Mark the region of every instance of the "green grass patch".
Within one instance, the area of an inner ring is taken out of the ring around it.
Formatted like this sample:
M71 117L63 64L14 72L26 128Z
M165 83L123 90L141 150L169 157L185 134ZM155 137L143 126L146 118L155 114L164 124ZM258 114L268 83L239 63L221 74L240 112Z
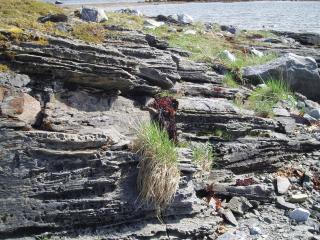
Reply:
M224 74L223 83L226 87L234 88L238 88L239 86L239 85L235 79L236 79L236 78L235 74L231 73L227 73L225 76Z
M223 58L221 59L224 65L233 70L233 71L237 71L244 67L252 66L256 65L260 65L271 61L277 58L279 56L275 53L269 53L265 54L261 57L249 54L245 54L241 53L242 54L236 54L236 61L232 62L233 61L229 61Z
M142 158L139 163L139 172L137 181L137 185L140 192L140 197L146 201L154 204L157 210L157 215L159 216L163 208L170 204L173 199L179 184L180 174L178 167L178 156L174 142L170 140L167 132L163 130L155 123L150 123L142 124L138 131L137 138L134 144L134 150L142 156Z
M245 104L249 109L254 110L257 115L263 117L273 117L273 109L276 104L280 101L285 100L293 104L294 100L295 101L293 92L290 89L287 84L282 81L272 79L266 82L266 87L257 88L251 95L248 100Z
M153 30L148 30L147 32L156 36L169 42L170 46L175 47L179 47L192 53L191 60L203 62L212 62L222 51L231 47L229 43L223 40L217 36L212 32L207 33L203 33L203 27L201 24L197 24L186 28L183 28L178 26L174 28L178 31L172 31L172 27L165 25L160 27ZM183 31L190 30L188 29L197 31L197 35L185 34L184 35Z
M208 143L203 144L203 142L192 147L192 159L195 164L200 168L202 172L208 172L211 170L213 163L214 158L214 154L212 146Z

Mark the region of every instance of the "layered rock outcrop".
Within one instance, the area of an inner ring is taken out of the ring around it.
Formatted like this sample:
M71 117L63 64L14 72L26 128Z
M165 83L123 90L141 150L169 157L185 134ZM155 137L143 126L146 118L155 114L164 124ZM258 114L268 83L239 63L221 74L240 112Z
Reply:
M253 179L249 185L237 174L259 172L271 172L285 165L290 161L294 163L304 160L309 164L319 155L320 144L316 136L318 130L311 129L299 122L300 118L289 113L284 116L279 114L273 119L259 118L252 112L238 107L233 101L239 95L245 98L252 91L244 87L230 89L222 85L222 77L209 66L185 59L187 53L178 49L171 48L164 42L152 36L133 31L117 31L117 38L109 38L102 44L90 44L80 41L47 36L48 44L42 45L35 43L13 42L0 51L0 61L20 74L7 73L0 75L0 239L31 236L48 236L78 238L129 239L216 239L223 216L228 219L227 212L215 211L218 204L212 203L212 192L223 199L242 196L250 200L250 208L266 202L275 201L273 182ZM181 148L180 165L181 176L179 187L173 202L161 215L162 224L156 216L154 206L142 202L135 185L140 156L131 150L130 145L135 136L135 130L140 122L150 121L152 114L149 103L154 95L164 90L175 92L179 105L176 115L176 121L180 142L189 141L193 143L208 142L215 146L216 168L205 182L193 175L198 170L191 160L190 153ZM262 213L268 213L267 207L263 205Z

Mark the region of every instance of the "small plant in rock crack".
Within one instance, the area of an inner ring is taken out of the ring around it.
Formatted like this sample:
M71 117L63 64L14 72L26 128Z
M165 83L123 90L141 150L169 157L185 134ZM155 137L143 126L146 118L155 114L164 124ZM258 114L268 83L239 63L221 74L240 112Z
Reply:
M192 159L195 164L200 168L201 172L209 172L211 169L213 164L214 156L213 147L208 143L200 143L191 147L192 151Z
M162 129L164 129L168 132L169 138L173 140L175 142L177 142L177 131L175 119L176 112L178 108L178 101L176 100L172 97L156 97L154 101L151 105L151 107L155 108L158 112L156 117L155 118L156 122L158 122L158 123Z
M146 201L155 205L157 212L157 216L160 217L162 210L170 204L173 199L179 184L180 174L178 167L178 155L175 147L175 143L170 139L167 131L163 129L156 123L150 122L141 125L138 131L137 138L133 145L133 149L142 156L142 157L139 163L139 171L137 181L138 190L140 191L140 197Z

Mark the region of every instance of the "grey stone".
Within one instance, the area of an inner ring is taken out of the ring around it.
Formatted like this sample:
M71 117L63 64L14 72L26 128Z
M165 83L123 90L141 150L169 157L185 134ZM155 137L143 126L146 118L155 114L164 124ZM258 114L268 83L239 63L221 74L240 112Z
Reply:
M296 207L296 205L288 202L286 202L284 198L280 196L279 195L276 199L276 206L279 208L287 210L290 209L295 209Z
M181 24L190 24L194 22L194 19L190 16L186 14L178 14L177 17L178 22Z
M221 25L220 28L222 31L226 31L232 33L232 34L236 34L239 30L234 26L230 25Z
M262 235L262 231L259 227L255 226L251 226L253 227L249 227L250 234L253 235Z
M302 101L298 101L297 104L297 108L302 109L304 109L306 106L304 102Z
M228 232L225 233L219 236L216 240L239 240L239 236L238 238L235 234Z
M236 219L231 210L227 209L226 209L222 211L222 214L226 220L230 223L235 226L238 226L238 223Z
M287 109L283 108L275 107L277 108L273 108L273 112L275 115L275 116L290 117L290 113Z
M67 22L68 20L68 16L62 13L58 13L60 14L51 14L44 16L38 18L38 21L42 23L49 22L47 21L54 22Z
M234 197L228 202L227 206L233 213L237 214L242 215L250 209L253 208L253 207L248 200L244 197Z
M36 122L39 114L41 110L40 102L28 94L12 88L2 87L0 84L0 117L7 117L15 119L15 120L20 121L26 124L26 126L34 125Z
M320 108L318 109L314 109L308 112L308 116L309 115L313 118L317 120L320 120Z
M311 122L315 122L316 120L316 119L312 117L308 114L305 113L303 116L303 119L304 117L307 121Z
M258 184L246 186L231 186L228 184L218 183L214 183L213 181L212 185L212 189L216 194L228 197L244 197L251 200L258 200L262 201L269 202L273 200L273 187L262 184Z
M161 22L151 19L146 19L144 22L144 28L150 29L154 29L159 27L165 24L163 23L165 22Z
M104 10L99 8L93 8L83 7L80 12L81 19L85 21L92 22L99 22L97 23L103 22L108 20L108 18L106 15Z
M10 72L0 72L0 85L4 85L17 88L21 88L26 87L29 82L30 84L30 80L29 76L12 72L8 71Z
M233 54L229 51L228 50L224 50L222 54L223 57L230 61L235 62L236 60L236 58L234 54Z
M250 47L250 53L254 55L259 57L263 57L264 56L263 52L260 51L252 47L251 49Z
M292 194L290 198L289 199L290 202L295 203L302 203L308 199L308 195L306 194L300 193L296 193L298 194Z
M129 15L136 16L141 16L143 15L140 11L135 9L126 8L124 9L120 9L115 11L115 12Z
M285 36L293 39L301 43L301 44L310 45L320 45L320 34L316 33L300 33L284 31L272 31L276 34L281 36Z
M318 71L318 67L316 62L313 58L309 57L302 57L295 54L290 53L270 62L262 65L249 67L244 68L242 72L244 78L248 79L254 83L261 83L262 80L266 81L271 78L275 79L279 79L286 82L293 90L301 93L311 99L319 100L319 96L318 89L320 89L320 76Z
M279 194L283 194L287 193L287 192L289 189L291 184L290 183L289 179L285 177L279 176L276 178L277 186L277 190Z
M290 212L289 215L290 218L298 222L303 222L307 221L310 215L310 212L308 210L301 208L296 208L296 209Z

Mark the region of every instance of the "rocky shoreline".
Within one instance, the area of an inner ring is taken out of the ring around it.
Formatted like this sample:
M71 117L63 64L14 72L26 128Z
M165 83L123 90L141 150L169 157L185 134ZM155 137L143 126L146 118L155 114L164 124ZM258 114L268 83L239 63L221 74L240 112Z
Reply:
M192 61L192 52L174 46L150 31L156 31L159 23L169 26L171 31L181 28L190 35L197 35L188 27L196 25L188 16L175 17L161 16L154 19L144 18L143 30L128 29L119 24L108 24L109 20L95 14L95 21L105 20L106 35L102 42L94 43L67 36L73 27L84 22L83 13L67 14L66 21L46 15L47 22L55 21L53 27L65 30L64 36L29 28L18 34L16 29L1 29L0 62L3 69L0 74L0 239L227 239L319 239L320 229L320 135L319 74L320 60L319 35L298 34L279 32L269 37L253 34L259 44L254 45L246 39L237 44L232 27L220 27L212 33L213 26L205 26L202 34L214 34L235 44L234 50L245 51L252 48L264 54L272 51L279 55L276 59L258 66L249 66L239 69L241 76L248 79L256 73L283 77L296 92L294 107L282 100L273 107L273 118L260 117L252 110L243 108L235 101L240 97L245 100L257 88L253 82L231 87L224 82L225 71L236 71L218 62ZM173 202L162 214L162 222L155 216L155 207L140 200L136 184L140 155L132 151L131 144L135 137L137 124L153 119L155 110L149 106L159 94L169 94L179 103L175 118L178 135L179 168L181 172L179 187ZM192 158L192 150L187 145L207 142L214 146L214 168L204 177L196 174L199 170ZM138 14L124 9L125 14L130 16ZM254 72L246 75L246 69Z

